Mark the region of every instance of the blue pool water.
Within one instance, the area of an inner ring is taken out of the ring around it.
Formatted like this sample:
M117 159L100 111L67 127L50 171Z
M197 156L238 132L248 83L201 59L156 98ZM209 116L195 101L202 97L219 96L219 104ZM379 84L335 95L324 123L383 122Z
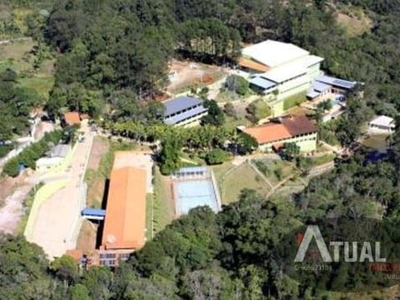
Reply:
M193 208L200 206L208 206L216 212L218 212L218 205L212 181L210 180L193 180L189 181L181 181L175 182L173 187L175 196L176 206L177 215L186 214Z

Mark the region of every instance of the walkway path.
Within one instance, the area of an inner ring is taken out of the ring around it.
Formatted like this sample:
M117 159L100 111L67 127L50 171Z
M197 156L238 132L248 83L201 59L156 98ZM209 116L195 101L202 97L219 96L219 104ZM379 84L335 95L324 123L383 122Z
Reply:
M250 159L247 160L248 163L259 176L264 180L267 185L269 185L271 189L275 188L273 186L263 173L259 171L259 169L254 165Z
M93 137L87 125L82 124L81 131L85 132L86 137L84 142L78 144L69 172L70 180L64 188L59 191L44 203L40 206L32 231L32 235L28 237L29 241L36 243L42 247L50 259L61 256L69 249L75 248L75 228L79 226L80 212L82 206L83 192L83 180L91 148Z

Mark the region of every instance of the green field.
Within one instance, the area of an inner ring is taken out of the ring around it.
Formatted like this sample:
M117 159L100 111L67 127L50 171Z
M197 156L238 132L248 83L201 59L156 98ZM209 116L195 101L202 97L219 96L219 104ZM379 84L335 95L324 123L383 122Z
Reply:
M17 72L20 78L19 80L22 86L33 89L46 98L54 83L54 79L53 75L54 71L54 60L47 58L42 61L37 69L34 68L35 57L31 52L37 42L30 40L24 40L20 41L16 41L0 45L0 71L9 68Z
M48 98L49 94L49 92L52 88L54 83L54 78L52 77L33 77L31 78L23 78L19 80L22 86L33 89L39 94L45 97L46 98Z
M228 204L237 201L239 197L241 191L246 188L255 190L262 195L267 195L270 190L270 187L257 173L248 163L243 163L238 167L228 174L227 174L222 182L219 186L220 191L221 195L221 200L223 204Z
M274 186L295 172L293 164L289 162L285 161L277 160L259 159L257 160L253 160L253 163L264 176L267 177L268 181Z
M153 194L149 193L146 196L146 238L149 242L153 237L153 233L152 235L153 229L153 203L154 199Z
M169 177L165 176L162 176L157 166L152 170L154 170L154 176L153 213L152 211L153 219L153 224L152 226L155 234L165 228L167 225L171 223L174 217L174 205L170 186Z
M363 140L362 145L368 148L370 148L376 150L385 150L388 144L387 138L388 140L388 135L372 135L367 138Z

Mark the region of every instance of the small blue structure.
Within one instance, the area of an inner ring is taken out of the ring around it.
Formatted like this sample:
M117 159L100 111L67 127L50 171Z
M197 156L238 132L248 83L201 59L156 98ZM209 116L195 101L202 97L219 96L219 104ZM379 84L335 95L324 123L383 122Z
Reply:
M25 169L26 168L24 163L19 163L19 173L23 172Z
M277 83L266 78L266 77L259 75L255 75L257 76L253 76L250 80L249 83L251 87L255 87L259 90L261 90L265 93L266 93L277 86Z
M375 151L371 152L367 155L365 160L364 162L364 166L369 164L378 162L384 160L388 158L388 153L386 152Z
M102 209L86 208L82 210L81 215L85 218L91 220L104 220L106 212L106 211Z
M317 78L316 77L316 81L327 85L330 85L336 88L342 89L348 91L354 88L357 84L358 83L354 81L350 81L337 78L328 76L321 76Z

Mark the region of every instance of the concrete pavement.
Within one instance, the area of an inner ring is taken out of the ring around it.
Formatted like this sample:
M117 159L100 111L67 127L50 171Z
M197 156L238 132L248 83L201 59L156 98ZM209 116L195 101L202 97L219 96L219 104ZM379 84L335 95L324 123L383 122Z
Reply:
M62 255L69 249L74 249L76 242L76 230L79 230L80 220L80 212L84 205L86 200L84 194L83 179L91 149L93 137L87 124L83 123L80 130L86 133L84 142L78 144L77 148L72 161L71 166L66 176L71 178L65 187L60 190L40 206L33 226L32 233L28 239L42 247L51 260ZM63 173L57 176L65 176Z

